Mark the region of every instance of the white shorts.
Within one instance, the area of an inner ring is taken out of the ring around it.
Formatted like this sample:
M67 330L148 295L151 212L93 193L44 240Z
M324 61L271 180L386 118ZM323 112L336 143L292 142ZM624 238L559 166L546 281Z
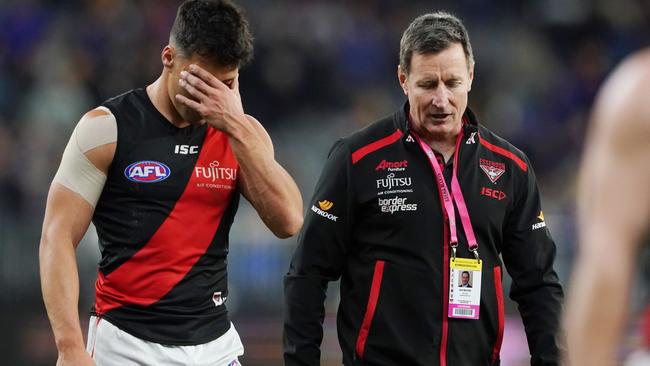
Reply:
M87 349L97 366L146 366L150 365L171 366L239 366L238 356L243 355L244 349L239 336L232 323L228 331L217 339L204 344L189 346L173 346L160 344L143 340L121 330L110 322L103 319L91 316L88 335Z

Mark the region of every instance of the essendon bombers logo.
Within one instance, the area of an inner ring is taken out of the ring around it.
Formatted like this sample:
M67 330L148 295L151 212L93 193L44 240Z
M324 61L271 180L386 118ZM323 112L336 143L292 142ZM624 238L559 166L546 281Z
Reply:
M496 162L484 159L480 159L480 166L491 182L496 184L497 180L505 173L505 163L500 162Z

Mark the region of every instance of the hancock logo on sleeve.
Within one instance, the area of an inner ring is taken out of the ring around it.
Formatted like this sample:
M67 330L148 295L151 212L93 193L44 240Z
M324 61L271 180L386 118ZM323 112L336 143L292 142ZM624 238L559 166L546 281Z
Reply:
M399 197L397 196L392 198L378 198L378 204L381 212L393 214L396 212L412 211L416 211L418 207L417 203L407 203L407 197Z
M338 216L336 216L330 213L326 212L332 208L334 204L332 201L326 200L322 200L324 201L318 201L319 208L315 205L312 205L311 210L318 215L326 218L332 221L336 222L338 218Z
M532 225L532 230L540 229L541 228L546 227L546 223L545 223L543 211L540 211L540 213L537 217L541 222L536 223Z
M218 189L226 189L230 190L235 188L235 184L238 174L238 170L237 168L222 166L219 161L215 160L210 163L209 166L195 166L194 170L194 174L197 179L197 187L201 188Z
M407 160L397 161L390 161L382 160L377 166L374 171L405 171L408 166L408 162Z
M492 183L496 184L497 180L505 173L505 163L499 162L495 162L490 160L484 159L480 159L480 167L488 177Z

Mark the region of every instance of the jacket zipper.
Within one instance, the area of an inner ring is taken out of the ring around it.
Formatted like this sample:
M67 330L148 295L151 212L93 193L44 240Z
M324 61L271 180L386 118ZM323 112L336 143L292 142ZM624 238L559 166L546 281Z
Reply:
M443 198L441 192L439 192L444 220L443 248L443 292L442 333L440 349L440 366L446 366L446 356L448 337L448 322L449 270L449 218L446 211L442 205ZM461 136L457 139L454 157L454 166L457 166L460 153L461 142L464 132L464 128L462 128L460 132ZM462 123L466 123L464 119Z
M449 251L448 247L449 247L448 219L446 213L444 213L444 226L443 243L444 247L443 254L443 295L442 318L442 334L440 348L440 366L446 366L446 356L448 337L448 318L447 314L448 310L449 270L449 263L448 259Z
M378 301L385 263L383 260L377 260L375 265L368 302L367 307L359 334L357 340L355 348L356 354L361 361L364 355L366 341L368 336Z

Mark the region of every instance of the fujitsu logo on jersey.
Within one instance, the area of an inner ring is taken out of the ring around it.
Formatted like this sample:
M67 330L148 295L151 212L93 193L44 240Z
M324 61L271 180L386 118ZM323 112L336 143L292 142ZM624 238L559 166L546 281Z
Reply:
M396 174L392 173L387 175L384 179L376 179L377 188L391 189L394 187L398 187L411 186L412 182L410 177L395 177Z
M237 179L237 169L230 167L220 167L219 161L215 161L211 162L208 167L196 166L194 171L197 178L201 178L205 179L210 180L214 182L218 180L228 180L233 181Z
M154 183L162 181L166 179L170 176L171 172L170 168L166 165L162 163L154 161L138 161L140 162L135 162L126 167L124 174L126 178L134 182L141 183Z
M393 171L403 171L407 168L408 164L407 160L398 161L394 162L383 160L376 166L375 171L380 171L378 170L386 171L384 170Z

